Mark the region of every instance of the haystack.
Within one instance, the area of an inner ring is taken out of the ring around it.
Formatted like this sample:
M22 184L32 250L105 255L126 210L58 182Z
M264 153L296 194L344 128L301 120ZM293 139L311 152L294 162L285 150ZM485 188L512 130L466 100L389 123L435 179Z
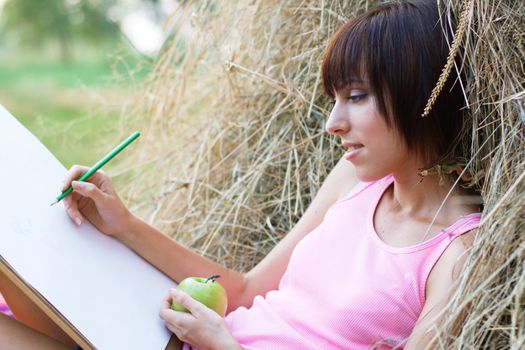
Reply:
M153 73L136 100L136 107L125 121L134 124L143 131L142 145L128 165L135 178L121 192L134 211L184 244L213 259L240 270L247 270L257 263L294 225L306 209L326 175L342 154L337 141L324 134L324 125L332 103L321 93L320 64L329 36L352 16L365 10L372 2L364 1L263 0L187 1L172 18L178 29L160 56ZM525 145L524 141L525 113L525 6L522 1L469 0L466 31L457 54L463 65L454 67L465 71L468 81L465 87L469 122L464 134L473 136L465 164L484 201L483 220L465 270L443 321L435 326L439 335L429 347L443 349L517 349L525 347L525 234ZM463 2L455 2L452 7L456 14L460 13Z

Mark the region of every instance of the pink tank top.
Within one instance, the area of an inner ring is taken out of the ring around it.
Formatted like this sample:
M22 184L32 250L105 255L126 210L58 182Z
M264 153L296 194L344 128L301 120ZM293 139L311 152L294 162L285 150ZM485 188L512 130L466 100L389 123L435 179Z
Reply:
M397 345L401 346L412 331L425 302L425 289L426 281L433 266L454 238L477 227L480 220L480 213L474 213L466 216L424 243L406 247L393 247L384 243L375 232L373 222L375 209L383 193L393 181L393 177L389 176L379 181L359 184L349 195L337 202L328 210L322 223L296 245L287 269L277 290L268 292L265 296L256 296L250 308L240 307L226 316L225 320L235 339L246 349L270 350L275 349L389 349Z

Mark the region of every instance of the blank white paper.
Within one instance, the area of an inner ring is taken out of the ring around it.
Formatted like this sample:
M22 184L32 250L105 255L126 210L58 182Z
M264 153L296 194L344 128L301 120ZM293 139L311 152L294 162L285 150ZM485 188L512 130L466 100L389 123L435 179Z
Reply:
M169 340L170 334L159 317L160 305L168 290L176 284L121 243L101 233L88 222L78 227L68 218L62 203L50 206L59 193L61 182L67 171L44 145L0 105L0 195L0 254L26 282L37 290L88 339L100 350L125 349L129 350L164 349Z

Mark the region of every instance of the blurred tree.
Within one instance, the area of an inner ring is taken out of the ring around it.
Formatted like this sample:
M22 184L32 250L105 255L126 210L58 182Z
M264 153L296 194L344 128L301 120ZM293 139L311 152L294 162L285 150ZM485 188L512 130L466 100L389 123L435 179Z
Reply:
M60 48L61 58L66 61L71 59L73 55L73 40L80 39L90 41L95 41L99 44L104 41L109 42L115 39L119 34L118 26L109 20L107 13L108 9L115 4L116 0L32 0L8 0L4 7L2 15L4 23L3 28L4 33L16 35L22 44L34 46L47 44L51 41L57 42Z
M101 42L113 42L115 38L120 35L120 31L118 25L109 19L108 15L109 9L117 3L117 0L106 0L102 1L98 0L77 0L78 6L71 6L72 14L75 14L79 20L75 23L74 29L74 33L83 39L94 42L98 44Z

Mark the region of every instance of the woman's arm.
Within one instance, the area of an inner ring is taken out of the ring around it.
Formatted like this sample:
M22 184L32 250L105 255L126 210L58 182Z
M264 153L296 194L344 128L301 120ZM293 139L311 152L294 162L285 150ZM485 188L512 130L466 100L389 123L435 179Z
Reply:
M319 225L329 207L339 198L349 192L358 181L355 177L353 166L342 158L327 177L308 209L297 224L258 265L245 274L229 269L202 256L179 244L158 230L131 214L123 205L112 186L108 177L98 172L89 180L93 183L73 181L74 195L66 198L66 206L69 216L74 220L87 218L100 230L118 239L171 278L178 281L190 276L210 276L216 274L221 275L220 282L226 289L229 301L228 312L240 306L250 306L255 295L263 295L276 288L287 266L292 250L301 239ZM87 168L75 166L70 172L64 183L64 187L68 186L72 179L78 178Z
M193 276L202 277L208 277L214 275L220 275L219 283L226 289L229 300L233 300L239 296L242 292L245 281L245 275L239 272L235 271L204 257L185 247L153 227L138 218L131 216L122 234L117 234L116 238L132 249L172 279L178 282L187 277Z
M441 317L455 290L458 280L458 275L463 269L467 256L468 251L472 246L474 239L474 235L472 231L460 236L451 243L436 263L429 276L426 288L426 301L419 318L404 348L406 350L415 350L426 349L435 335L435 331L433 327Z
M186 248L138 218L131 216L122 234L116 234L117 238L167 275L174 280L179 281L189 276L206 276L216 274L221 275L220 282L226 289L229 301L228 312L233 310L240 306L249 307L255 295L263 295L276 288L287 266L292 250L301 239L319 225L329 207L339 198L349 192L357 182L351 163L342 159L329 174L318 193L301 219L289 233L283 238L261 262L246 274L229 269L202 256Z

